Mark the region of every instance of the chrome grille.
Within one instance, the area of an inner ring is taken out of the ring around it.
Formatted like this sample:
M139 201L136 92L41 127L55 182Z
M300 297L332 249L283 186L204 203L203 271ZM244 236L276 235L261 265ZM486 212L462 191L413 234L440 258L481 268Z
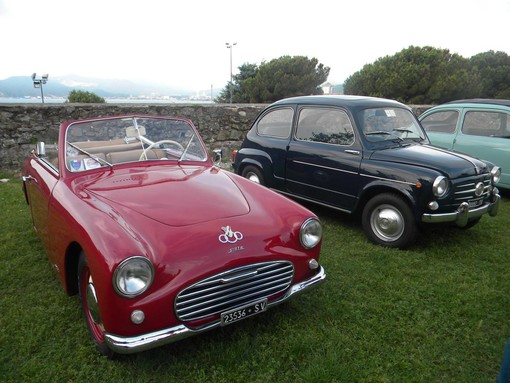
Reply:
M203 280L185 289L178 294L175 303L175 307L178 318L183 321L190 321L199 319L224 312L254 301L262 299L284 291L290 286L294 272L292 263L284 261L274 261L254 264L233 269L216 275Z
M479 176L464 178L454 181L453 185L454 187L454 195L455 203L460 205L463 202L470 202L487 199L490 193L491 183L491 179L489 174ZM484 185L484 189L483 194L479 197L475 195L476 185L481 181Z

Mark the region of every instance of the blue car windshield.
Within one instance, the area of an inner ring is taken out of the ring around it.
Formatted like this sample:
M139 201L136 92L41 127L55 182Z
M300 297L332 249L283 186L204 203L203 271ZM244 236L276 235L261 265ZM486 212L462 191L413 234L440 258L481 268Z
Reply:
M366 109L360 112L359 117L361 128L368 142L397 141L411 140L420 142L425 139L426 135L413 114L407 109L391 107L384 107L380 108L374 108Z

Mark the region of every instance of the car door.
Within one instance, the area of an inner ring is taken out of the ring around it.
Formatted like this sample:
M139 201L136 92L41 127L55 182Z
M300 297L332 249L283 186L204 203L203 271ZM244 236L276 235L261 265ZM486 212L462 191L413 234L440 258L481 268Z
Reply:
M351 211L359 194L359 171L362 155L361 145L356 140L353 125L347 112L341 108L308 106L304 106L298 109L298 115L295 121L296 126L293 137L290 142L286 162L286 187L288 192L299 197L335 207L347 211Z
M52 191L58 181L59 175L57 165L51 162L49 157L45 156L35 157L30 161L30 165L23 177L24 186L31 211L34 229L45 245L48 249L49 241L48 228L49 204Z
M423 127L426 131L430 141L435 146L441 147L452 151L454 144L458 130L457 131L460 113L458 109L441 109L424 115L420 120Z
M508 137L510 136L510 113L502 110L487 109L483 108L471 109L466 108L462 116L460 130L453 143L453 151L466 153L478 158L490 161L502 168L502 173L500 184L506 188L510 187L510 141Z

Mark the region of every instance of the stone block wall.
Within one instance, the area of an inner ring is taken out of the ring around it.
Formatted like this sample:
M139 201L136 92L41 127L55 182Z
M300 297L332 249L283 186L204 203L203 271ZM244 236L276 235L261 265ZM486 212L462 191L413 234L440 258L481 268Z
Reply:
M209 149L223 148L224 158L230 158L231 150L239 147L247 132L258 114L266 105L236 104L231 105L211 104L0 104L0 171L15 172L20 170L22 163L25 158L35 146L37 141L43 141L49 144L55 142L58 136L58 129L61 122L77 119L112 115L129 114L151 114L183 117L191 119L199 131Z

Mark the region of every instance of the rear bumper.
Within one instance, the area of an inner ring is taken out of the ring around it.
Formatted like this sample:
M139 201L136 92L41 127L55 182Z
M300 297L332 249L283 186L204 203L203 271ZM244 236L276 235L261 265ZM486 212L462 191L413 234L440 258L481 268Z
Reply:
M463 202L456 211L450 213L430 214L422 214L422 222L427 223L455 222L460 227L465 227L470 220L478 218L487 213L491 216L496 216L498 212L501 198L497 191L492 197L490 202L478 207L470 209L468 202Z
M117 336L113 334L105 333L104 338L105 342L110 349L115 352L121 354L129 354L143 351L178 341L185 338L196 335L221 326L220 320L198 329L193 329L184 325L180 325L154 332L132 337L127 337ZM279 299L268 303L268 308L281 303L287 300L291 297L324 281L326 274L323 267L319 266L318 272L311 278L291 286L285 295Z

